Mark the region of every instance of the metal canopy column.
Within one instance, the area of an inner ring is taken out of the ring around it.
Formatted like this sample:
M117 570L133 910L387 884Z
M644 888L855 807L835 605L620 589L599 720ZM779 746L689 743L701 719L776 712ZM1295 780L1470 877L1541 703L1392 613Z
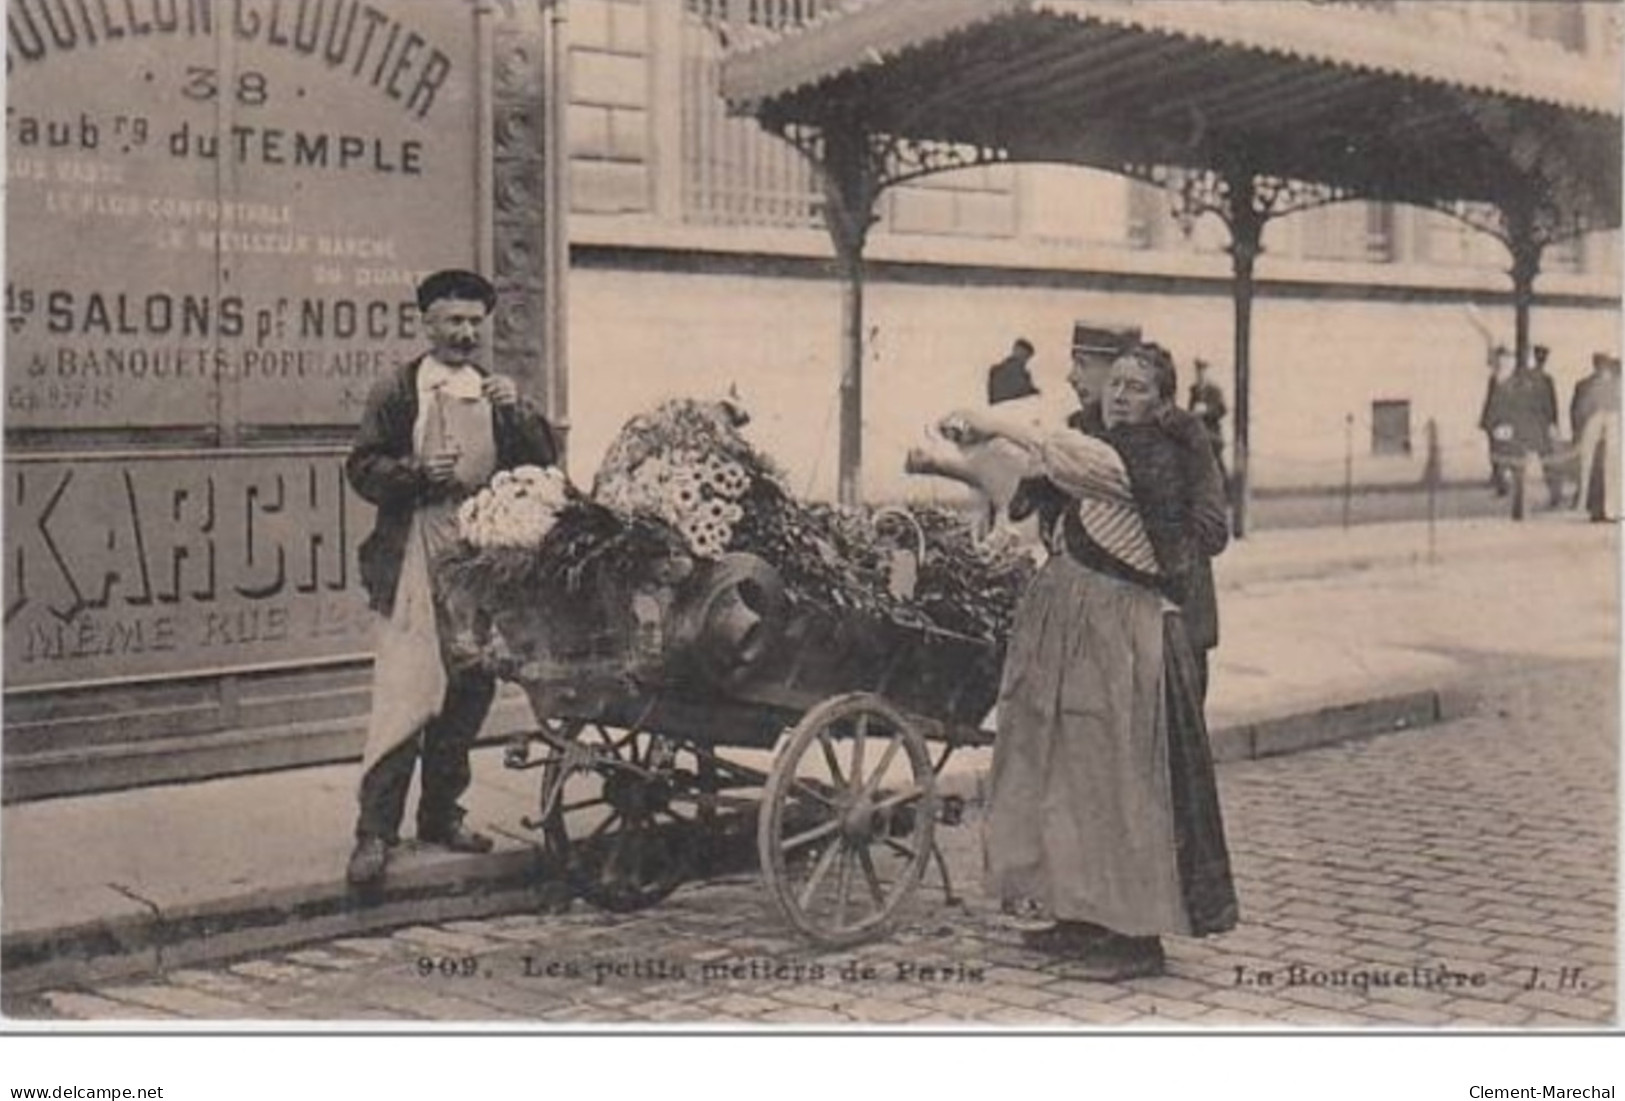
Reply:
M868 136L860 122L848 119L824 129L822 156L813 158L824 190L824 222L833 244L837 273L842 282L841 317L840 435L837 499L844 506L855 506L861 498L863 364L864 360L864 250L870 225L875 221L874 204L883 185L869 151Z
M1224 179L1230 207L1227 220L1232 238L1227 248L1232 260L1232 288L1234 315L1233 341L1235 382L1233 436L1232 531L1236 538L1244 538L1247 528L1247 509L1249 498L1250 402L1251 377L1250 344L1252 305L1255 292L1254 271L1257 257L1263 252L1262 235L1268 216L1256 205L1257 185L1251 171L1231 170Z
M1502 213L1506 228L1505 243L1511 257L1510 273L1514 308L1515 363L1519 370L1530 365L1530 330L1531 310L1534 299L1534 282L1540 271L1545 243L1536 232L1533 206L1519 199L1502 206Z
M1215 158L1220 168L1186 171L1129 166L1125 171L1130 175L1153 183L1172 193L1174 214L1188 236L1200 216L1212 213L1226 225L1231 239L1226 248L1232 260L1233 346L1235 380L1231 493L1232 533L1236 538L1245 538L1250 487L1249 460L1250 452L1251 332L1256 260L1264 251L1261 237L1270 220L1353 197L1350 193L1326 185L1276 179L1258 174L1244 153L1232 153Z

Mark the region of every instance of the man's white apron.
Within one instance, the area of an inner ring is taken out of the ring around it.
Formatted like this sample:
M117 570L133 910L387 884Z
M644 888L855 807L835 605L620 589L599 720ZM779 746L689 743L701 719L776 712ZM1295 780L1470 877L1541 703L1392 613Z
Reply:
M381 623L376 640L371 712L363 761L363 777L381 758L416 735L439 712L448 686L430 564L456 539L456 509L460 502L455 499L418 508L413 514L391 616ZM421 393L413 437L414 454L422 455L444 450L458 450L457 479L470 488L486 481L497 465L490 404L480 391L480 375L466 368Z

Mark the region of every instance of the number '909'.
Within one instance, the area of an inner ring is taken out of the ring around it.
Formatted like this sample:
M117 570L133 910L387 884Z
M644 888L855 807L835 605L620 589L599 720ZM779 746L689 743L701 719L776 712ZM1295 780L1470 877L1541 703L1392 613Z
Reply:
M417 973L422 977L467 978L479 974L479 965L477 957L436 957L424 956L417 960Z

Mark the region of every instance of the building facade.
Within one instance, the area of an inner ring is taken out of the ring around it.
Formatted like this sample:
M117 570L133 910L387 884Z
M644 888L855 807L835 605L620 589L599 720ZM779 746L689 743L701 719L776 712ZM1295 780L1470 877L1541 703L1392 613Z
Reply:
M834 494L839 293L825 264L832 251L819 219L817 182L799 154L746 119L728 117L716 93L717 64L725 49L839 6L826 0L691 0L668 4L621 0L571 0L571 59L571 411L576 469L589 472L612 431L651 394L742 388L755 407L763 436L812 494ZM1041 384L1064 411L1063 381L1073 320L1138 325L1174 350L1186 372L1193 357L1206 358L1228 392L1232 325L1225 229L1212 219L1181 226L1163 190L1110 174L1056 165L992 165L936 175L885 192L869 245L863 484L867 497L894 498L935 491L901 473L902 457L927 422L955 404L979 400L984 371L1021 335L1035 343ZM1512 343L1507 254L1501 243L1444 212L1352 201L1281 218L1267 228L1254 326L1253 481L1262 490L1340 484L1351 437L1356 481L1394 485L1421 480L1427 422L1437 423L1445 478L1477 479L1487 471L1477 420L1486 382L1486 340ZM1433 36L1481 38L1558 65L1578 54L1618 57L1619 13L1612 3L1443 3L1396 0L1361 4ZM1552 348L1551 368L1563 393L1588 369L1592 353L1618 347L1618 234L1594 234L1547 250L1533 337Z

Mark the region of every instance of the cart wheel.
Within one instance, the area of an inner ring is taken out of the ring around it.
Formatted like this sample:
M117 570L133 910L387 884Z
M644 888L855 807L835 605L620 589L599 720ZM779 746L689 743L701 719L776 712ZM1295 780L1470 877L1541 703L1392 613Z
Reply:
M592 755L590 766L560 756L543 767L542 792L551 793L562 784L541 824L547 853L564 870L573 892L601 909L622 914L652 906L671 894L691 874L702 833L700 822L711 813L711 774L691 747L664 736L607 729L584 723L572 723L563 734Z
M916 888L931 857L936 804L935 779L924 738L903 714L875 694L856 693L827 699L806 713L775 761L766 788L757 834L761 865L772 897L788 922L814 941L831 946L852 945L881 931Z

